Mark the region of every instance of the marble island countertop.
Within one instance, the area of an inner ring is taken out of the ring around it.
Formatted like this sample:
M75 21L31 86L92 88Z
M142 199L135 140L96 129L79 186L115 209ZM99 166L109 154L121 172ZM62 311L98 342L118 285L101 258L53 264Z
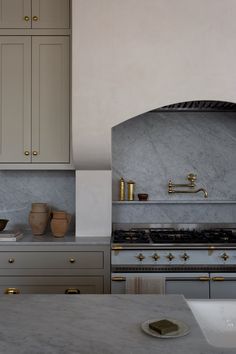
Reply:
M163 296L153 295L77 295L72 296L64 295L24 295L8 296L0 297L0 311L1 315L0 328L0 352L11 354L35 353L52 354L76 353L83 354L150 354L154 353L171 354L222 354L235 353L235 349L222 349L213 347L208 344L186 302L182 296L174 295ZM184 321L192 329L189 334L181 338L167 339L154 338L144 333L141 329L140 324L148 319L169 317Z

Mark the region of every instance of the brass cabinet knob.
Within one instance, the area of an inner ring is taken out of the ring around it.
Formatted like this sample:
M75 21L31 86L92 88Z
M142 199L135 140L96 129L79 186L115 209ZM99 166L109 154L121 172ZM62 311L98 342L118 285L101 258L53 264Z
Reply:
M24 155L29 156L30 154L30 153L27 149L24 153Z
M11 264L15 262L15 259L13 258L9 258L8 260L8 264L9 263Z
M38 21L39 20L38 16L33 16L33 21Z
M72 257L69 259L70 264L71 263L75 263L76 261L76 259Z
M228 261L227 260L229 257L229 255L225 252L220 256L224 261Z
M5 289L4 293L9 295L10 294L20 294L20 290L17 288L9 288Z
M172 253L170 253L165 257L170 261L171 261L175 258Z
M155 261L159 261L157 260L161 257L156 253L155 252L152 256L152 257Z
M38 152L37 151L33 151L33 156L37 156L38 154Z
M185 254L181 255L181 258L185 261L187 261L190 257L187 253L183 253Z
M30 17L28 16L24 16L24 19L27 23L30 19Z
M80 290L75 288L69 288L65 290L65 294L73 295L78 294L80 294Z
M145 259L145 256L141 253L140 253L135 257L139 259L139 261L143 261L141 260Z

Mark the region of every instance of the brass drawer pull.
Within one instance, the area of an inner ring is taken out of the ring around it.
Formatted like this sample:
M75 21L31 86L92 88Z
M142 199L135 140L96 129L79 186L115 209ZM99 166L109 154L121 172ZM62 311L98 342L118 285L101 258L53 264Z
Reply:
M30 154L30 153L27 149L24 153L25 156L29 156Z
M75 288L69 288L65 290L65 294L73 295L76 294L80 294L80 290Z
M37 156L38 154L38 152L36 151L34 151L32 152L33 156Z
M215 281L223 281L226 279L223 277L213 277L212 280Z
M126 277L120 276L113 276L112 279L112 281L126 281Z
M30 19L30 17L28 16L24 16L24 19L27 23Z
M15 259L13 258L9 258L8 260L8 264L9 263L11 264L15 262Z
M20 290L17 288L9 288L5 289L4 293L9 295L10 294L20 294Z
M38 21L39 20L38 16L33 16L33 21Z
M74 263L76 262L76 259L72 257L69 259L69 262L73 264Z

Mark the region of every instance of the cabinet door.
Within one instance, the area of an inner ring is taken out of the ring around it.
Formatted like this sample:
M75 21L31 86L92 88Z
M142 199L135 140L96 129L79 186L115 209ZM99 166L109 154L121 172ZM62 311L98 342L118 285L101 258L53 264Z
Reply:
M48 36L42 37L32 37L32 149L33 153L32 158L32 163L69 163L69 37L56 36L52 37Z
M24 154L31 151L31 37L10 36L8 37L0 37L0 45L1 49L0 62L0 102L1 106L0 115L0 163L21 163L30 162L30 154L26 155Z
M31 0L0 0L0 28L31 28Z
M69 0L32 0L32 28L69 28Z
M211 277L210 298L215 299L235 299L236 297L236 273L211 273Z

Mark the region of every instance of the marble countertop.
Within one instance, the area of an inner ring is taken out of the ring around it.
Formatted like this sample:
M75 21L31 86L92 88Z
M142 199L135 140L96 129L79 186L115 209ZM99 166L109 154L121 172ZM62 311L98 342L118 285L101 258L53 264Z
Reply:
M23 237L20 239L16 241L2 241L1 240L0 245L32 245L32 243L39 245L51 244L54 245L90 245L108 245L110 244L110 240L111 238L109 236L105 237L75 237L75 235L71 233L66 234L64 237L54 237L51 233L47 233L44 235L38 236L34 236L31 232L30 230L24 230L23 232L22 230Z
M36 353L53 354L75 353L84 354L150 354L154 353L171 354L222 354L235 353L235 349L222 349L213 347L208 344L189 308L183 296L173 295L78 295L71 296L65 295L18 295L10 296L3 295L0 299L0 311L1 315L0 328L0 352L5 353L32 354ZM184 321L190 326L191 332L184 337L171 339L162 339L152 337L142 332L140 324L149 319L169 317Z

